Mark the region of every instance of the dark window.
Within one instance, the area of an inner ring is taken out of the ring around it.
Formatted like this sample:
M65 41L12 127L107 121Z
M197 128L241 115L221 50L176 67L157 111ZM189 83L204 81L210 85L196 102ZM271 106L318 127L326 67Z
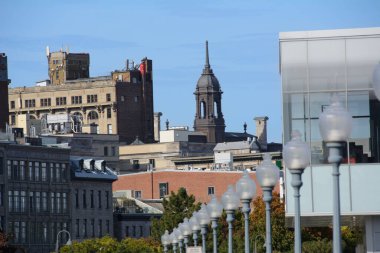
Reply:
M76 208L79 208L79 191L77 190L75 190L75 204Z
M16 119L15 115L12 114L11 117L11 125L15 125L16 121Z
M82 195L83 199L83 208L87 208L87 203L86 194L86 190L83 190L83 197Z
M25 100L25 108L28 108L35 107L35 99L28 99L30 100Z
M104 156L108 156L108 147L104 147Z
M87 103L96 103L97 101L97 95L87 95Z
M94 208L94 192L92 189L90 192L90 207L93 208Z
M160 198L162 198L166 196L166 194L167 196L169 192L168 189L169 191L168 187L168 183L159 183L159 188Z
M143 226L140 226L140 237L141 237L145 236L143 234Z
M82 96L72 96L71 99L71 104L81 104L82 102Z
M152 169L155 168L155 159L149 159L149 164L150 164Z
M4 163L3 165L4 160L3 157L0 157L0 175L3 175L4 171Z
M112 156L116 156L116 147L111 147L111 154Z
M101 192L99 189L98 194L98 207L99 209L102 208L102 204L101 201L102 203L101 198Z
M128 237L129 237L129 226L126 226L125 232L125 236Z
M106 201L106 209L109 209L109 204L110 196L108 195L110 195L109 192L110 191L105 191Z
M10 101L10 108L13 109L15 108L15 101Z
M57 97L56 100L56 104L57 106L62 105L66 105L67 101L66 103L66 97Z
M102 237L103 233L102 228L102 220L99 219L98 224L99 237Z
M40 99L40 106L43 107L51 106L51 98L44 98Z
M93 219L91 219L91 236L94 237L95 237L95 220Z
M110 221L108 220L106 220L106 230L107 234L110 234Z
M135 237L136 237L136 226L132 226L132 236Z
M88 120L94 120L98 119L98 113L94 111L91 111L88 115Z
M76 233L76 237L79 238L80 235L79 230L79 224L80 220L78 219L76 219L76 225L75 223L76 228L75 229Z
M141 191L134 191L134 198L139 199L141 199Z
M112 113L111 108L107 108L107 118L111 118L112 117Z
M87 219L84 219L83 222L83 237L86 238L87 236Z
M214 187L213 186L209 186L208 189L208 195L212 195L215 194Z
M106 101L109 102L111 101L111 94L107 93L106 96Z

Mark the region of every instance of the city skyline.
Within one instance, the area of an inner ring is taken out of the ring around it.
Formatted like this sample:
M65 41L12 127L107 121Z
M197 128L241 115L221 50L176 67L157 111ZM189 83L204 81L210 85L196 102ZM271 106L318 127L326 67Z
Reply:
M378 13L380 3L375 1L320 1L316 3L297 1L292 4L275 1L265 3L242 1L238 4L227 1L206 1L179 3L172 1L146 1L145 5L131 2L115 1L109 2L91 1L55 3L19 1L15 3L11 1L3 1L0 6L3 11L3 21L0 25L0 50L8 55L9 78L12 80L11 87L33 86L35 82L48 78L48 71L45 47L50 46L51 51L69 48L70 52L90 52L90 76L109 75L112 70L124 68L126 59L134 59L137 63L145 56L153 60L154 82L154 110L163 112L163 121L168 119L171 125L186 125L192 128L195 112L195 99L193 94L197 81L201 74L205 62L204 41L209 40L210 64L223 89L222 108L226 123L226 131L243 131L244 122L248 123L248 132L255 134L253 118L257 116L268 116L268 141L282 142L281 86L278 63L279 59L278 33L284 31L354 28L379 26L380 20ZM237 110L244 113L235 114Z

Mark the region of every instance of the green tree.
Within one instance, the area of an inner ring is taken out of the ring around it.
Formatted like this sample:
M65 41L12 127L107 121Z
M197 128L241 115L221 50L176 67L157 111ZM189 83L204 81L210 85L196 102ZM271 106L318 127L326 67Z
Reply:
M188 195L185 188L180 188L177 193L172 192L168 199L163 199L163 206L164 210L163 214L161 218L152 220L152 237L158 242L160 242L162 233L163 235L166 229L170 232L174 228L178 226L178 224L182 222L185 217L190 218L193 212L199 210L201 205L199 202L195 203L195 197L192 195Z

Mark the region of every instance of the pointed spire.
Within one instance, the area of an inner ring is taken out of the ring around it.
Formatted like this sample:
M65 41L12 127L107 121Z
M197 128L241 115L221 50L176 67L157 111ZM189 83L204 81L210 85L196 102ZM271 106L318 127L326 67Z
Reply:
M206 59L205 68L210 68L209 59L208 46L208 42L206 39Z

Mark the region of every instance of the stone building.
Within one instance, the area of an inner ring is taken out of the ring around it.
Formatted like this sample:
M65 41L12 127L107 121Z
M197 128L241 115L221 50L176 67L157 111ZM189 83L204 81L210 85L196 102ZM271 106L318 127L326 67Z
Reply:
M8 121L8 115L9 111L8 106L8 86L10 82L8 78L8 74L7 57L4 53L0 53L0 132L5 130L6 128L6 124Z
M208 42L206 40L206 60L204 68L202 74L197 83L196 90L194 93L196 100L196 111L194 125L194 130L205 133L207 136L207 141L211 143L216 143L224 141L225 127L225 123L222 111L221 98L223 93L220 87L219 81L215 76L209 62L208 46Z
M0 143L0 224L2 229L7 233L13 234L12 245L17 245L26 249L32 253L49 252L53 250L55 245L57 232L63 229L70 230L71 217L70 192L69 149L38 147L26 145L18 145L9 143ZM67 238L61 237L62 242L66 242Z
M110 76L90 78L85 78L87 73L75 74L79 67L70 68L70 61L82 64L83 68L87 67L89 60L78 60L82 55L76 56L63 52L58 52L56 57L56 53L49 53L49 75L54 77L51 82L58 85L52 85L29 87L21 87L9 89L9 107L10 113L9 122L13 126L25 125L24 133L28 133L30 129L36 129L40 128L42 133L83 133L116 134L120 135L120 141L131 143L137 136L146 143L154 142L152 61L146 58L142 60L140 65L128 66L124 70L112 72ZM53 66L59 65L59 56L63 64L67 64L66 71L59 69L52 73ZM57 84L53 81L58 72ZM32 121L36 119L41 120L39 124ZM61 83L61 76L65 77Z
M112 182L117 179L116 173L107 167L105 162L101 160L87 159L71 159L71 171L72 175L71 184L71 210L72 224L71 222L72 231L71 235L74 240L81 240L89 238L100 237L107 235L113 236L113 218L112 195Z

